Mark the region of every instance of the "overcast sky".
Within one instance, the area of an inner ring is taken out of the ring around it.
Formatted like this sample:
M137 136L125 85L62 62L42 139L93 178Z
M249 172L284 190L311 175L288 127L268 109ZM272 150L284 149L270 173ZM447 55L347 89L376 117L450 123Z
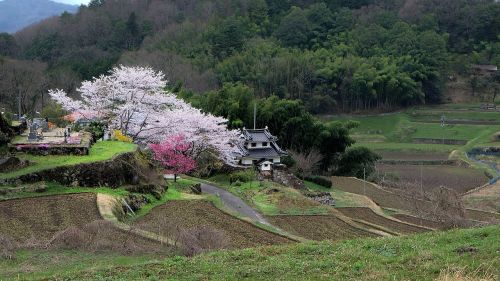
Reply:
M87 4L91 1L89 0L53 0L51 1L57 2L69 4L73 4L77 5L82 4Z

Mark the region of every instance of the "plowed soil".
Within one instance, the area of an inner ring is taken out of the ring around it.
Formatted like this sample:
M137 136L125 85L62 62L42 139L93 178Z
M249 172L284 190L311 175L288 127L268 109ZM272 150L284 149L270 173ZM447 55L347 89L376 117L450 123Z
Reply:
M460 193L463 193L483 185L488 182L489 179L480 171L474 169L468 168L439 165L388 165L380 164L376 167L379 175L389 174L397 177L398 178L391 187L406 186L406 184L411 184L419 188L421 179L423 188L427 190L431 190L443 186L454 190Z
M372 199L374 202L383 207L403 210L407 210L411 211L413 202L396 194L377 187L370 183L365 183L359 179L346 177L332 177L332 181L334 185L334 188L344 191L357 194L364 195Z
M10 200L0 202L0 233L18 241L23 241L30 238L34 238L41 241L50 239L56 232L67 229L72 226L82 226L94 221L101 219L96 203L96 194L84 193L86 194L78 194L55 196Z
M367 196L380 206L393 209L405 210L411 212L412 212L416 201L403 197L399 195L377 187L370 183L365 183L359 179L348 177L333 177L331 178L335 188L344 191ZM492 222L500 221L500 214L469 209L466 209L467 218L474 220L487 222L494 221ZM432 202L422 201L418 201L419 208L433 208Z
M284 244L293 242L292 240L264 230L230 215L218 209L209 201L196 200L194 201L173 201L161 206L155 208L148 214L133 224L140 228L153 232L168 233L170 229L161 229L170 227L174 225L181 228L188 229L196 227L206 226L222 232L229 241L229 246L226 248L246 248L264 245L269 245Z
M308 239L320 241L323 240L340 240L364 237L376 237L376 235L358 228L353 227L335 216L331 215L310 215L312 216L304 215L297 216L289 215L281 215L277 216L270 216L266 218L274 225L292 234Z
M416 225L420 225L426 227L437 229L443 229L445 228L444 224L439 222L420 218L408 215L402 214L395 214L397 215L393 215L393 217L401 221L409 223Z
M405 234L410 234L424 232L430 230L403 223L398 222L384 217L377 214L368 208L339 208L337 209L345 215L353 219L357 219L365 221L373 224L378 225L398 233Z

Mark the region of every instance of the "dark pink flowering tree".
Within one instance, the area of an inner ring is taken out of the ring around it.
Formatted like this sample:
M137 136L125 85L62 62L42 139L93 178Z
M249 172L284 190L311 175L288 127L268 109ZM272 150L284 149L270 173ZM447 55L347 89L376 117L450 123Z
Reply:
M153 153L153 158L166 168L166 172L174 175L174 181L177 181L177 175L187 173L195 169L196 165L196 161L189 155L192 151L192 144L186 141L184 135L178 134L179 135L174 135L167 138L162 142L158 144L151 144L149 145Z

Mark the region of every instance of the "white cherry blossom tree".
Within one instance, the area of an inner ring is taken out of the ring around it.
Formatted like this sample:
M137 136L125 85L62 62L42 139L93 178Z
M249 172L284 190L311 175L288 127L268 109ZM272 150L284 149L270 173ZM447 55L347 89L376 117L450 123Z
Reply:
M81 87L77 89L81 96L81 100L72 99L63 90L50 90L48 94L68 111L92 112L94 116L100 116L111 128L120 130L138 143L158 143L172 136L182 134L186 140L192 143L191 155L195 158L201 153L209 149L213 149L218 152L220 157L228 163L235 163L235 156L240 152L236 144L241 132L227 129L226 119L202 112L174 95L164 90L166 82L164 74L147 67L130 67L120 66L114 68L109 75L103 75L90 81L83 82Z

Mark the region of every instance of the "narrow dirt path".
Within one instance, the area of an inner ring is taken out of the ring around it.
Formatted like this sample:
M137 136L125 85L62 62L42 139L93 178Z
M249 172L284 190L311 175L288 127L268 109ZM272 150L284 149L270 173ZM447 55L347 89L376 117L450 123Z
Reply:
M227 191L215 186L203 183L202 182L201 187L202 192L215 195L220 198L226 208L242 216L258 222L263 224L270 225L270 223L259 213L251 207L238 197Z

